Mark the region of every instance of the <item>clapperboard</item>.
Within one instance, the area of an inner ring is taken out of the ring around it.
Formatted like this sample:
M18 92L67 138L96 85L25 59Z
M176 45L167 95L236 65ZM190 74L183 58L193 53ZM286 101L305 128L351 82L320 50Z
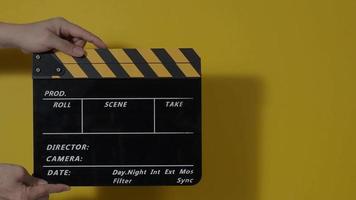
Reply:
M169 49L154 48L152 49L88 49L85 56L76 58L60 53L42 53L33 55L34 133L34 176L42 178L51 183L64 183L72 186L153 185L193 185L199 182L201 175L201 76L200 58L192 48Z

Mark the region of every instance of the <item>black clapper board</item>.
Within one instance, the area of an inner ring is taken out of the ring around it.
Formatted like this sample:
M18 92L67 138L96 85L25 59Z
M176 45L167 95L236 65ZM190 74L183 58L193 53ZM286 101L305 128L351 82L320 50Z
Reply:
M88 49L85 56L76 58L60 53L42 53L33 55L34 132L34 176L45 179L50 183L62 183L74 186L116 186L123 185L127 186L172 185L193 185L199 182L201 175L201 79L200 58L193 49L187 48L173 49L153 48L155 49Z

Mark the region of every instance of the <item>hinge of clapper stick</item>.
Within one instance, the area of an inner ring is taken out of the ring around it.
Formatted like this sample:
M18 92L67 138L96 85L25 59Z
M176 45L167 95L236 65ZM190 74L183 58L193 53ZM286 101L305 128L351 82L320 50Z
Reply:
M62 78L66 79L77 78L158 78L195 78L200 77L201 73L200 64L200 58L192 48L176 48L172 49L156 48L141 48L139 49L87 49L85 56L78 58L72 57L60 52L52 53L35 54L33 58L33 78Z
M58 60L53 58L52 53L43 53L39 54L33 54L33 67L32 71L33 75L33 78L43 78L55 76L60 76L64 74L65 72L63 63L62 63Z

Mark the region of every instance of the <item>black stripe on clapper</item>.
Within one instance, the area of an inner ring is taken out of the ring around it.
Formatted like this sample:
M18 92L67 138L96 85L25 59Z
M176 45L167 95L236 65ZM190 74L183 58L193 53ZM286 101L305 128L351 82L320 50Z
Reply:
M53 55L55 56L53 56L56 60L57 62L61 64L61 66L64 70L64 71L63 75L60 76L61 78L68 79L74 78L72 74L70 72L65 66L65 64L61 62L61 61L54 53Z
M84 56L82 57L73 57L77 63L88 77L89 78L101 78L101 76L92 65L88 59Z
M156 48L158 49L152 49L152 50L155 54L161 61L162 63L166 68L172 75L174 77L181 78L185 77L185 76L181 70L179 68L176 63L172 58L167 52L165 49L161 49Z
M128 78L129 76L127 73L120 64L111 53L108 49L96 49L96 51L115 75L120 78Z
M201 73L201 62L200 58L194 50L195 49L189 48L182 48L178 49L183 53L183 55L187 58L194 68L200 75Z
M130 57L133 62L138 68L142 73L145 76L143 77L152 78L156 78L157 76L155 73L148 64L147 62L140 54L136 49L123 49L128 56Z
M73 75L68 71L70 70L67 70L64 66L65 71L63 75L62 74L61 78L69 79L74 78Z

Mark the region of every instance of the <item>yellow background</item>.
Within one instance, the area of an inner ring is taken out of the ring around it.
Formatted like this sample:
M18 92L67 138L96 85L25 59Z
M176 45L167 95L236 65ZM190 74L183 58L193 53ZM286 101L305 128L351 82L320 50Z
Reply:
M217 1L203 0L179 0L175 1L157 0L49 1L18 1L2 0L0 7L0 21L24 23L56 16L62 16L85 27L103 38L112 47L194 47L202 57L203 71L203 113L204 119L203 160L203 180L195 187L161 187L73 188L71 192L54 195L52 199L85 200L101 199L105 200L116 199L129 200L133 199L164 200L182 199L186 200L201 199L268 200L333 200L337 199L348 200L356 199L356 95L355 91L356 79L356 1L352 0L221 0ZM0 161L20 164L32 172L32 105L31 58L16 51L0 50Z

